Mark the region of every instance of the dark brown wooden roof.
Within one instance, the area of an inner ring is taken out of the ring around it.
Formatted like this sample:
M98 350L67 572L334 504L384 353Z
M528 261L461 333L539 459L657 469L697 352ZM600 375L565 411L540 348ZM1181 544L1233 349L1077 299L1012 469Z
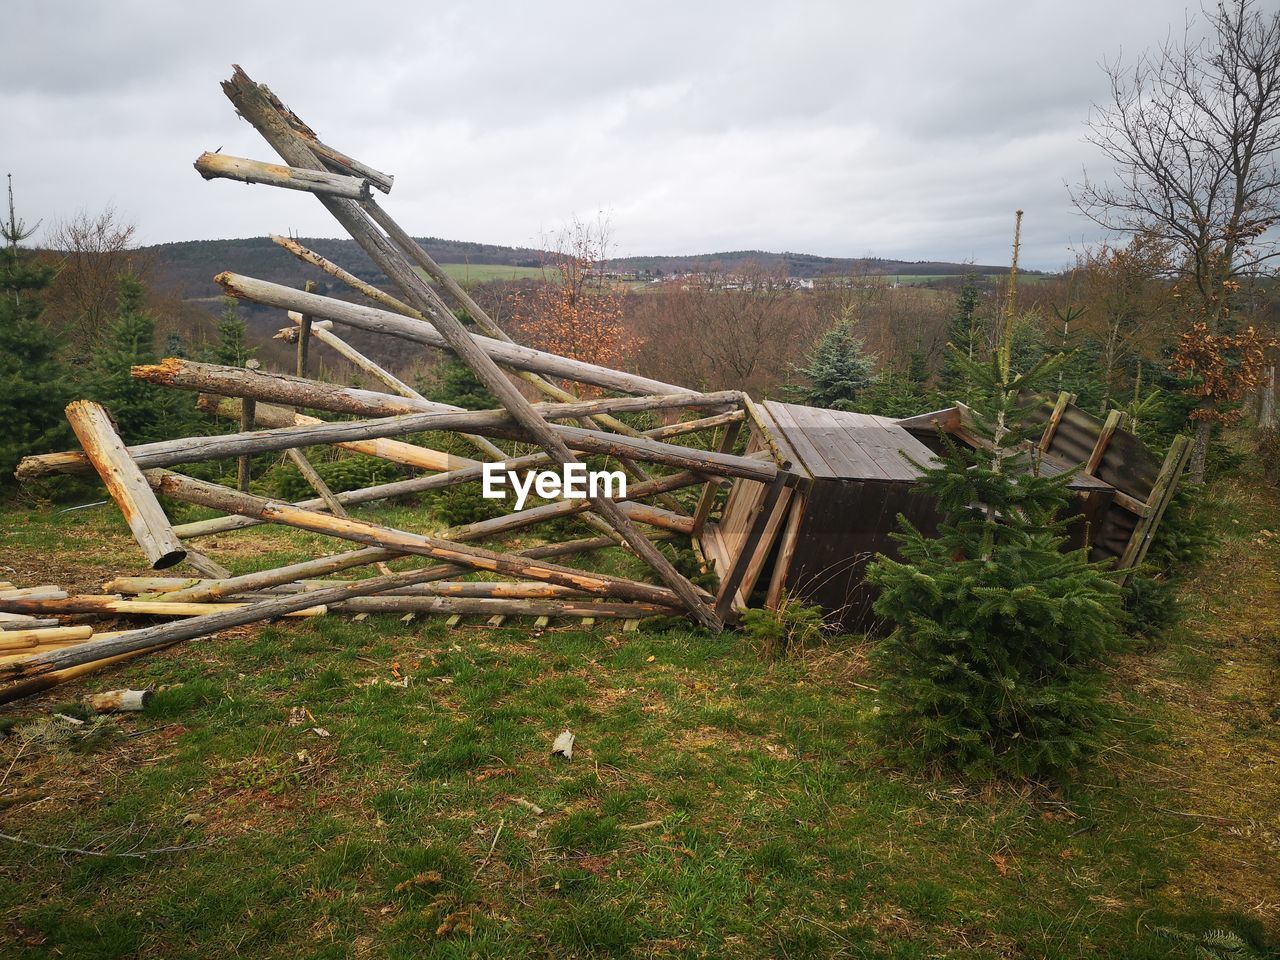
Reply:
M859 479L892 482L912 482L921 474L905 457L926 465L935 458L928 448L890 418L768 401L760 406L761 416L782 453L817 479Z

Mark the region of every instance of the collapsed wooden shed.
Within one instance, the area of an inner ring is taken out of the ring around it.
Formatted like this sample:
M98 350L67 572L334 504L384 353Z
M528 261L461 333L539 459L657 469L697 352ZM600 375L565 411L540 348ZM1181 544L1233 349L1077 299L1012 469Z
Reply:
M695 532L706 559L722 575L722 591L734 589L734 606L746 607L754 600L775 609L785 596L821 605L831 617L851 629L875 629L874 590L865 581L866 566L878 553L895 557L900 515L928 536L942 519L930 497L913 495L921 470L941 448L941 432L974 448L984 443L971 429L964 405L900 419L766 401L751 408L748 454L765 449L798 479L770 504L766 485L746 479L735 480L718 521L700 524ZM1045 424L1038 446L1037 468L1049 476L1075 471L1068 485L1069 548L1087 547L1095 560L1109 560L1126 572L1142 562L1191 451L1186 438L1177 438L1162 462L1123 426L1119 411L1100 421L1078 408L1065 393L1039 407L1034 418Z

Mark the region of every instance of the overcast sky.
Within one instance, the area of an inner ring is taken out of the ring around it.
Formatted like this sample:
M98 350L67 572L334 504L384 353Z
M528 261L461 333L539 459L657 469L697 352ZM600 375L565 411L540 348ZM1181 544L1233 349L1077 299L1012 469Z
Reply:
M1065 184L1104 167L1084 138L1090 103L1106 97L1100 60L1147 49L1183 24L1185 4L1174 0L962 2L505 3L383 0L376 4L221 2L217 4L6 0L0 10L0 172L13 172L21 217L49 221L112 204L137 226L144 242L262 235L272 231L335 237L341 231L317 203L305 194L200 179L190 164L205 149L266 160L278 159L232 109L218 86L234 62L268 85L332 145L397 177L386 207L414 234L517 245L535 244L566 217L609 213L617 254L676 254L745 249L1006 263L1015 208L1025 208L1023 263L1057 269L1096 231L1071 208Z

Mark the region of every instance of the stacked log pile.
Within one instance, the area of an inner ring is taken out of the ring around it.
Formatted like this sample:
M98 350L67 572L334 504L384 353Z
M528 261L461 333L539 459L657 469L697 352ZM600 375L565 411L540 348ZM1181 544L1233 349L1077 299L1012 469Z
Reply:
M238 68L222 88L239 114L258 131L283 162L267 163L206 152L194 164L205 179L225 179L310 193L332 214L398 289L394 294L374 287L288 238L274 238L284 249L350 287L365 303L350 302L231 273L216 278L228 295L280 310L288 324L281 336L298 344L297 370L286 374L171 359L133 371L142 381L196 393L204 409L239 420L239 432L127 446L115 430L108 409L87 401L72 402L66 412L82 450L28 457L18 466L19 479L95 471L122 513L145 560L156 571L187 563L199 576L124 577L106 584L106 595L72 596L54 589L0 589L0 702L39 691L92 668L226 629L284 616L385 613L535 617L543 625L552 617L639 619L676 613L715 631L734 619L731 590L719 599L689 581L656 545L662 539L688 537L705 521L716 485L739 477L781 488L794 480L776 455L736 456L728 450L751 401L737 392L705 393L517 344L384 210L372 192L389 193L394 179L327 146L268 90ZM518 472L578 463L583 455L611 458L628 474L626 497L595 492L584 499L560 499L503 516L432 532L401 529L350 513L358 506L480 482L487 462ZM394 338L411 350L445 350L461 360L501 405L494 410L469 411L430 401L342 339L346 327ZM271 522L339 540L341 552L236 577L191 542ZM247 458L274 451L289 457L316 495L292 504L249 493L244 469L235 488L188 476L172 468L202 460ZM304 450L327 445L397 463L416 475L362 489L334 493L312 467ZM568 515L581 517L598 535L509 552L491 541ZM378 382L378 391L308 378L308 357L318 348L333 350ZM570 557L619 546L643 561L653 576L642 581L569 566ZM167 622L103 634L63 617L165 617ZM460 457L407 438L439 430L459 435L476 456ZM160 498L217 510L215 519L173 525ZM679 421L642 432L620 418L655 410ZM697 485L704 490L697 510L687 514L670 494ZM714 441L714 430L723 434L705 450L676 442L694 434ZM515 456L495 441L529 444L534 451ZM370 565L379 573L366 578L334 577ZM588 400L571 391L575 383L591 388ZM474 321L474 332L457 319L455 308ZM393 572L388 563L414 561L412 568Z

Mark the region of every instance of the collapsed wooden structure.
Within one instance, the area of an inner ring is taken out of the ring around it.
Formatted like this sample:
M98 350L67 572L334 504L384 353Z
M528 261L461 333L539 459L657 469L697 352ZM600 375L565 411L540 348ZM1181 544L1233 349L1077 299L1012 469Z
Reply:
M923 466L941 451L942 433L971 447L983 446L963 404L903 420L768 401L753 408L748 450L767 449L786 461L799 480L770 504L764 486L752 479L735 479L718 523L708 523L701 534L703 550L723 569L743 569L735 600L745 605L758 584L768 584L761 601L773 608L786 596L822 605L830 617L850 628L874 629L873 592L864 581L865 567L877 553L894 554L899 515L929 536L941 518L931 500L910 494ZM1177 437L1162 462L1123 426L1123 414L1114 412L1101 422L1074 405L1064 392L1038 410L1036 419L1044 423L1035 458L1037 469L1050 476L1075 470L1069 482L1070 547L1088 547L1093 560L1111 560L1123 580L1143 561L1191 453L1189 439Z
M281 335L297 343L297 370L288 374L171 359L133 371L143 381L196 393L204 409L240 420L239 432L126 446L103 407L79 400L66 410L82 450L29 457L18 467L19 478L94 471L101 477L153 570L188 562L201 576L118 578L105 586L111 595L69 597L62 591L0 591L0 628L16 629L13 656L0 656L0 680L13 681L0 703L47 687L84 669L240 625L282 616L386 612L511 617L619 618L630 626L644 617L680 614L711 630L723 629L761 586L769 605L792 593L818 600L852 625L866 619L867 597L858 594L866 558L893 547L887 536L899 511L928 526L929 502L904 496L937 428L964 435L961 409L900 421L771 403L758 406L738 391L706 393L516 344L385 210L372 192L389 193L394 179L328 146L272 93L237 68L222 89L284 163L278 164L205 153L194 164L201 175L308 192L324 206L396 286L395 294L376 288L289 238L274 238L285 250L346 285L366 302L347 301L227 272L216 278L228 295L280 310L290 323ZM507 515L441 530L403 530L351 515L352 507L479 482L488 462L514 472L576 463L583 457L610 458L627 471L627 494L556 499ZM501 404L497 409L473 412L430 401L342 339L347 327L454 354ZM195 540L272 522L336 539L345 549L330 555L235 576L193 546ZM1115 492L1098 510L1131 509L1131 545L1152 531L1177 475L1169 463L1148 483L1149 465L1142 461L1138 487L1124 487L1104 448L1132 450L1110 420L1080 484ZM343 493L330 490L302 451L322 444L385 459L416 473L403 479ZM248 492L247 458L272 451L289 457L316 496L288 504ZM506 551L501 538L544 522L578 516L598 535ZM627 550L650 568L649 582L567 566L564 559L615 546ZM171 622L108 634L47 633L62 616L173 616ZM374 391L309 378L310 351L320 346L337 352L378 383ZM658 547L659 540L690 537L720 581L715 593L697 586ZM1046 455L1074 455L1078 419L1062 402L1048 414ZM197 479L170 468L218 458L238 458L242 466L237 489ZM173 525L161 505L160 496L218 511L213 519ZM476 455L469 458L423 445L420 434L447 430L465 439ZM641 431L623 417L662 412L668 423ZM685 511L672 493L701 487L696 506ZM335 575L371 565L378 575L334 580ZM743 423L750 431L745 454L733 453ZM1125 529L1118 521L1104 545L1112 550ZM726 507L715 517L719 491L732 483ZM676 442L694 434L713 441L697 447ZM1126 562L1141 560L1142 545L1121 551ZM495 441L528 444L529 452L513 453ZM455 308L470 317L475 330L462 325ZM585 398L566 385L589 387ZM392 561L414 564L393 572Z

